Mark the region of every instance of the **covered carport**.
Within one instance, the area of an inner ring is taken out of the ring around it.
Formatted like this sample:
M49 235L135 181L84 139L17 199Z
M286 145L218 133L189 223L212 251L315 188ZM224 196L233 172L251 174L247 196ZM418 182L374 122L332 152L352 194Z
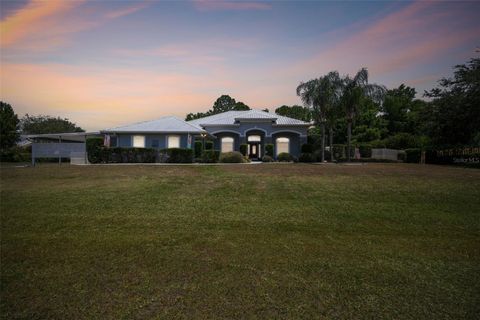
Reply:
M84 164L88 163L86 148L86 140L90 137L97 137L101 136L99 132L76 132L74 133L65 133L43 134L26 135L25 138L32 142L32 153L31 155L32 165L35 166L36 159L43 158L58 158L60 164L63 158L69 158L71 164Z

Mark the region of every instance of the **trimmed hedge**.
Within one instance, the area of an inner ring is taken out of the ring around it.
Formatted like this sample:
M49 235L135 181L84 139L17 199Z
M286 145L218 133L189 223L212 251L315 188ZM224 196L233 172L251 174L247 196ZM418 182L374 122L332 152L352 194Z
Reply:
M421 157L421 149L417 148L413 148L411 149L406 149L405 152L405 162L410 163L420 163Z
M111 148L101 146L97 151L95 157L91 157L89 153L88 157L90 162L93 163L152 163L156 162L157 156L157 150L152 148L119 148L121 147Z
M174 148L158 150L153 148L127 148L119 147L111 148L103 146L103 139L99 138L92 138L87 139L86 146L88 154L88 159L90 163L153 163L157 162L180 163L192 163L194 156L194 150L190 149Z
M93 138L88 138L86 141L86 149L88 157L88 161L91 163L101 163L101 150L103 146L104 140L103 142L103 138L95 137Z
M265 152L266 154L264 155L267 155L271 157L275 156L274 155L274 145L272 144L266 144L265 147Z
M299 162L304 162L308 163L312 162L316 162L316 155L315 155L312 153L301 153L298 159Z
M241 144L240 147L240 153L244 156L248 155L247 154L248 144Z
M277 160L280 162L295 162L297 161L296 157L295 157L289 153L281 153L277 156Z
M315 162L321 162L321 150L317 150L313 153L315 157ZM324 150L324 160L327 161L331 160L331 154L329 150Z
M202 149L203 149L203 145L202 141L195 141L194 146L194 150L195 158L197 158L201 157Z
M206 150L202 153L201 160L204 163L214 163L218 162L220 155L220 151L218 150Z
M27 150L24 148L16 147L12 147L12 148L0 152L0 162L27 162L31 161L31 153ZM58 162L58 157L57 160Z
M347 145L339 144L334 144L333 147L333 151L335 159L339 160L340 159L346 158L346 152L345 154L346 146Z
M245 162L244 156L239 152L237 151L233 151L231 152L221 153L219 159L220 162L225 163L241 163Z
M167 155L167 159L166 162L171 163L192 163L194 159L194 152L192 149L176 148L170 148L168 149L164 149L160 150L160 154L163 153Z
M262 162L274 162L274 159L270 156L266 155L262 157Z
M314 152L314 145L312 144L306 143L301 146L301 153L310 153L310 154Z
M369 144L360 144L358 148L359 148L359 150L361 158L371 158L372 154L372 146Z
M214 145L213 141L205 141L205 150L212 150L214 149Z

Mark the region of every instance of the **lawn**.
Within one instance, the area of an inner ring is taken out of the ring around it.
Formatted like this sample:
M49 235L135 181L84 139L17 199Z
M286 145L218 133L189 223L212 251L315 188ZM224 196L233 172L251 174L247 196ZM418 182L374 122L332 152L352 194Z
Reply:
M337 319L478 319L480 315L480 170L449 167L400 164L338 165L278 164L215 166L77 166L44 164L34 168L1 168L1 318L6 319L217 319L221 318L270 319L274 318Z

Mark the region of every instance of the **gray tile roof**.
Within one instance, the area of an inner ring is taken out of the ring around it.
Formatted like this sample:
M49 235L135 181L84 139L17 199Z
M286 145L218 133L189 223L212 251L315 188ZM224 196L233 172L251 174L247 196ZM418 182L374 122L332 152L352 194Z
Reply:
M158 132L187 133L203 133L206 131L197 125L185 121L177 117L173 116L168 116L156 120L146 121L132 124L124 126L107 129L101 131L101 132L108 133L112 132L119 133L154 133Z
M188 123L199 126L218 125L231 125L237 123L238 120L246 119L250 119L252 120L256 119L260 120L265 119L270 119L277 125L295 125L308 126L312 124L310 123L295 119L268 112L257 110L250 110L246 111L230 111L189 121Z

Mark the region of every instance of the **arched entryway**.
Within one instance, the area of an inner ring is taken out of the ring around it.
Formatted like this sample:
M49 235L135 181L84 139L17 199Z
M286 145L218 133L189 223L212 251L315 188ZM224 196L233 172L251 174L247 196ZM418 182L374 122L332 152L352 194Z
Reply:
M245 138L247 146L247 154L248 158L254 161L259 160L263 157L264 153L265 137L265 132L258 130L250 130L244 134L246 134Z

